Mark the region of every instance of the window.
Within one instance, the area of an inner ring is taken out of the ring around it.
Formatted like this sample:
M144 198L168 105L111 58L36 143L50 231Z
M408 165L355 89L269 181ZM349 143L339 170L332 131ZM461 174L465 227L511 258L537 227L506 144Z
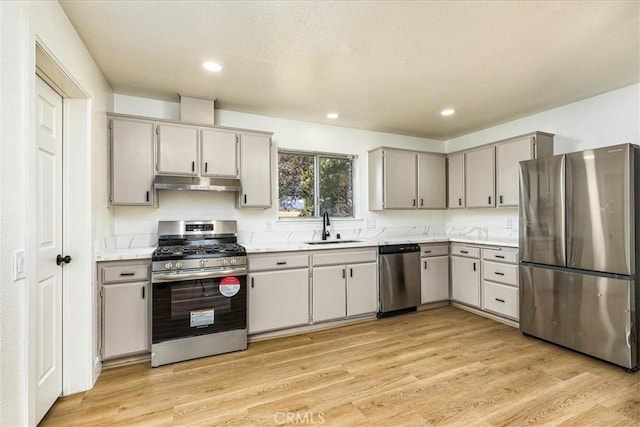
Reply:
M278 178L279 218L319 218L327 211L331 217L353 217L353 158L345 155L280 151L278 157Z

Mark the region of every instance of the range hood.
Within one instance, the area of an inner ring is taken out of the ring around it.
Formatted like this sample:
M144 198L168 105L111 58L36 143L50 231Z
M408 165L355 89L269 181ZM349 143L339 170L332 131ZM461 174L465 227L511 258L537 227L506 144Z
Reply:
M156 175L154 182L154 189L175 190L189 190L212 191L226 191L237 192L241 191L241 184L239 179L227 178L191 177Z

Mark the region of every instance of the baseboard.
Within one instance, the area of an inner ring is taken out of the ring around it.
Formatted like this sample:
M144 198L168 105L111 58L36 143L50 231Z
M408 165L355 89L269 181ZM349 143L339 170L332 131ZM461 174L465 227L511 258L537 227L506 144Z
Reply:
M518 322L495 315L492 314L485 311L454 302L450 302L452 306L475 314L494 320L515 328L519 328L519 324Z

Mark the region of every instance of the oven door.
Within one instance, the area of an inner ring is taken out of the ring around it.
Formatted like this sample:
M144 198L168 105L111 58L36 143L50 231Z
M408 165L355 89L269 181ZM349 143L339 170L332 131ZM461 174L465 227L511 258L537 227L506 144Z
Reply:
M246 328L247 306L246 269L231 268L205 272L157 274L152 275L152 344L169 340Z

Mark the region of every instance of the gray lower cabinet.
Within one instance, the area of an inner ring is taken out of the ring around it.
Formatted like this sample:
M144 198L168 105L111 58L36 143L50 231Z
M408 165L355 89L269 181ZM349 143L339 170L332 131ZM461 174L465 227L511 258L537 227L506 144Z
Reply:
M456 302L479 308L481 307L480 292L480 270L479 249L474 247L470 247L458 245L452 245L451 250L451 299Z
M101 355L103 360L150 352L150 261L111 261L98 263L98 272L101 302Z
M288 328L308 324L310 318L309 295L309 255L283 252L251 255L248 257L249 267L248 284L248 333L252 334Z
M377 248L361 248L360 249L328 250L313 254L313 295L312 317L314 323L332 320L337 320L376 312L378 307L377 278Z
M518 250L513 248L487 248L482 250L482 272L483 276L482 289L482 308L487 311L515 320L519 320L519 276L517 260Z
M449 243L444 244L426 245L427 244L420 245L421 249L421 303L423 304L450 300L449 283Z

